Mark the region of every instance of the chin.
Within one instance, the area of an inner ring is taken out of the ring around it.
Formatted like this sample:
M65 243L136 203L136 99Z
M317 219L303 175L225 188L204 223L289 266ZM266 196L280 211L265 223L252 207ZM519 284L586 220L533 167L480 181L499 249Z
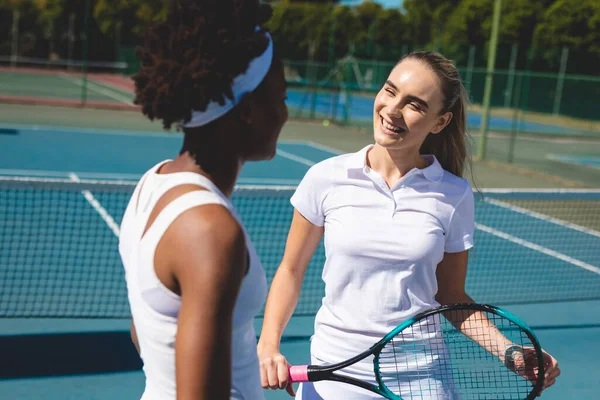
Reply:
M399 135L395 136L391 136L384 133L379 130L376 130L374 134L374 142L383 147L387 147L398 144L398 143L402 141L402 137Z
M272 160L276 155L276 146L272 146L272 147L261 149L260 150L248 155L246 159L246 161L265 161Z

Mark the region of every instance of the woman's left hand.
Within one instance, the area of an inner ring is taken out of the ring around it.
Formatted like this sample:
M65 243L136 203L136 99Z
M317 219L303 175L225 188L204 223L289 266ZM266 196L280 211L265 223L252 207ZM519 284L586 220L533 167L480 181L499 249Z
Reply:
M539 372L538 363L538 359L534 348L530 347L525 347L518 350L513 351L507 360L507 366L516 373L524 377L534 383L537 381ZM541 396L542 391L551 386L555 383L556 379L561 373L557 360L548 353L542 350L544 365L544 379L543 384L538 396Z
M558 361L547 352L543 351L544 362L545 370L544 383L542 389L542 391L551 386L555 383L558 376L560 375L561 371L558 365ZM539 395L541 397L541 391Z

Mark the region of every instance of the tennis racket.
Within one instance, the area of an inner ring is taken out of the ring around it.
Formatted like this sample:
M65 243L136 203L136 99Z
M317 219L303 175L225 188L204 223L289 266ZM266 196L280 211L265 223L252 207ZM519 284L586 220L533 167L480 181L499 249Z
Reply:
M290 366L289 373L291 382L337 381L358 386L391 400L420 399L533 399L540 393L544 379L544 358L539 342L529 327L517 317L506 311L490 305L476 304L458 304L437 307L418 314L397 327L366 351L340 363L321 366L314 365ZM372 355L376 385L336 372L362 360Z

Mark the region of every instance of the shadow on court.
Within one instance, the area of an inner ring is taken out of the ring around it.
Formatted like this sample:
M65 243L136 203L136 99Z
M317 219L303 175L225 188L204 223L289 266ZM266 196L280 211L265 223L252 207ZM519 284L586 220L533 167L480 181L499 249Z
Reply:
M48 334L4 336L0 338L0 352L2 359L0 366L0 379L13 379L73 375L110 373L141 370L142 364L128 332L90 332L82 333Z

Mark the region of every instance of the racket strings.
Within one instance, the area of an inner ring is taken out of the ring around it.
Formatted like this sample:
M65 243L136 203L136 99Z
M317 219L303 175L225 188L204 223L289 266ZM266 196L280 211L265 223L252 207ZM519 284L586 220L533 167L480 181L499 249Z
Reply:
M518 326L507 319L492 313L466 310L453 310L438 314L434 314L414 324L400 333L384 346L378 357L379 375L382 383L393 393L405 399L526 399L533 388L537 373L537 357L530 339ZM517 350L509 353L505 361L505 351L512 346ZM458 329L460 321L464 321L462 325L462 331Z

